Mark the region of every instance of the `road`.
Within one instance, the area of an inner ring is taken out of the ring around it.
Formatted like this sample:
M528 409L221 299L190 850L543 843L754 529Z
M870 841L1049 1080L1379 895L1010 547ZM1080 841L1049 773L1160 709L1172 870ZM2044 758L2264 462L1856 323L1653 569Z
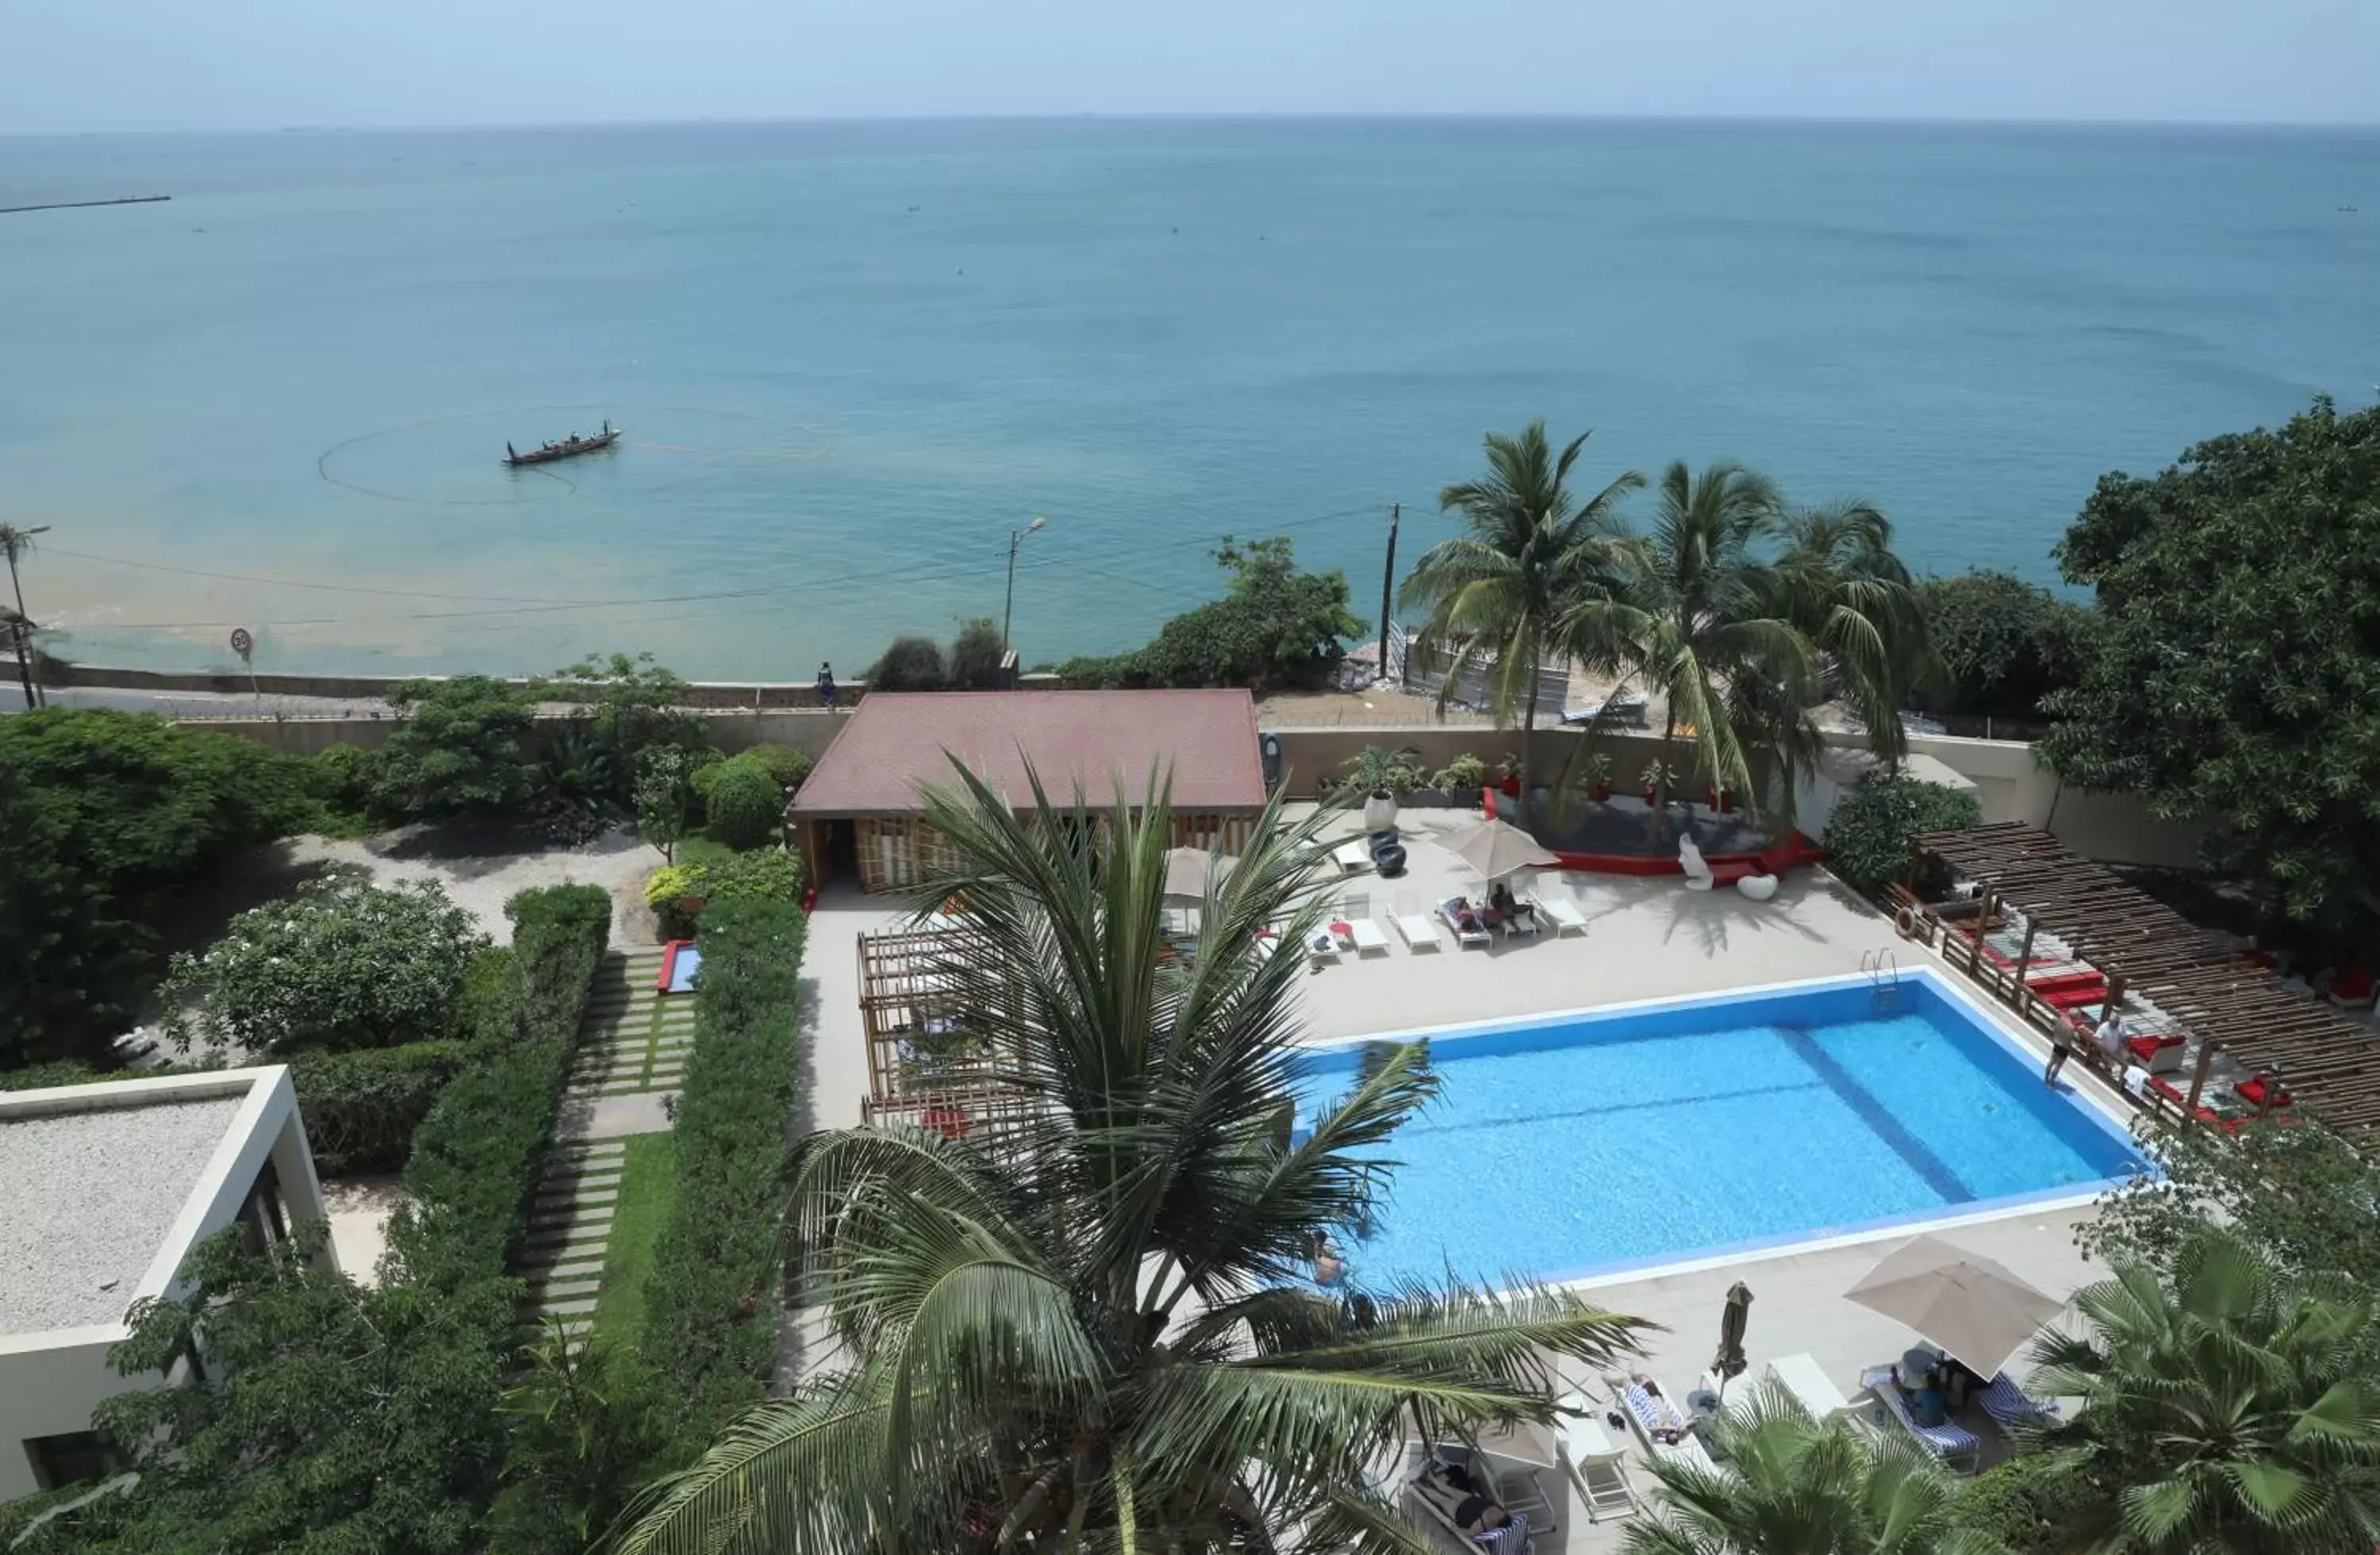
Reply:
M347 699L197 692L155 692L110 688L49 688L44 693L50 705L149 711L182 718L280 716L296 717L354 717L392 716L386 702L374 699ZM0 684L0 714L23 711L22 693L13 677Z

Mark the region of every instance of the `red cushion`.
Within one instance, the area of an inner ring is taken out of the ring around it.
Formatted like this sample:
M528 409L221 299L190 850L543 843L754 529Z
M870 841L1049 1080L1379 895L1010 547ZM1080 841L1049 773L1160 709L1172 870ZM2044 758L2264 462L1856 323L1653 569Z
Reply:
M2177 1033L2159 1036L2135 1036L2125 1039L2125 1045L2135 1055L2144 1061L2152 1060L2158 1052L2169 1048L2182 1045L2187 1039Z
M2333 998L2359 1000L2370 996L2374 990L2374 975L2368 968L2353 964L2341 966L2335 973L2328 990Z
M2059 990L2045 992L2036 988L2034 991L2053 1007L2063 1009L2074 1009L2103 1003L2106 1000L2108 991L2105 984L2095 987L2081 987Z
M2103 989L2107 986L2104 975L2095 970L2087 970L2055 975L2029 979L2027 985L2035 992L2046 996L2056 991L2085 988Z
M2264 1103L2267 1088L2265 1076L2258 1075L2234 1086L2235 1093L2252 1106L2261 1107ZM2293 1102L2293 1097L2284 1088L2277 1091L2272 1105L2277 1109L2289 1107Z

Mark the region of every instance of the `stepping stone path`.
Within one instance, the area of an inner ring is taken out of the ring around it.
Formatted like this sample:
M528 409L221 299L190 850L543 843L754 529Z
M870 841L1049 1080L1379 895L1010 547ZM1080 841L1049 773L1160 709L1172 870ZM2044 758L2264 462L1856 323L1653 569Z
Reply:
M528 1282L521 1311L525 1327L535 1329L550 1317L561 1318L565 1332L576 1342L590 1328L600 1292L613 1209L616 1205L625 1146L618 1140L569 1142L556 1147L537 1190L517 1270Z
M590 993L568 1096L572 1101L676 1091L691 1048L695 998L690 992L662 997L655 987L662 960L660 949L647 949L608 957Z
M528 1282L522 1310L524 1327L532 1329L556 1317L575 1342L589 1330L599 1297L625 1147L615 1138L558 1140L537 1189L517 1271ZM662 958L658 948L606 955L589 995L565 1104L677 1089L692 1041L693 996L659 997L655 986Z

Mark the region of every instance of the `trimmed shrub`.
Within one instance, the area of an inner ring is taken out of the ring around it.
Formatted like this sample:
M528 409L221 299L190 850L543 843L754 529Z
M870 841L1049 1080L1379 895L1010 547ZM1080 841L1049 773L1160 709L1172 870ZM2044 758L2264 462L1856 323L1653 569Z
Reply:
M761 847L782 839L785 793L765 762L747 752L708 768L697 779L704 799L707 830L713 839L738 851Z
M1869 775L1840 796L1825 827L1823 840L1833 871L1863 893L1873 893L1890 882L1906 879L1912 865L1912 840L1921 832L1969 829L1982 824L1980 808L1973 796L1902 774L1880 772Z
M2095 1492L2089 1483L2062 1466L2058 1457L2044 1453L2024 1453L2003 1462L1967 1485L1957 1507L1961 1524L2002 1545L2014 1555L2050 1555L2065 1547L2064 1535Z
M382 1049L298 1054L290 1065L310 1148L320 1173L326 1178L389 1172L402 1168L409 1153L415 1133L466 1060L466 1045L453 1040L431 1040Z
M766 768L788 797L795 794L814 768L814 759L808 753L790 747L764 745L755 747L742 754Z
M799 857L781 849L763 849L741 854L696 866L697 892L709 904L761 902L792 905L800 902L807 882Z
M639 1353L662 1379L676 1463L690 1461L734 1413L759 1397L775 1366L783 1179L800 1069L797 996L806 920L797 906L775 903L718 902L705 912L703 974L697 991L693 1048L676 1111L674 1207L656 1250Z

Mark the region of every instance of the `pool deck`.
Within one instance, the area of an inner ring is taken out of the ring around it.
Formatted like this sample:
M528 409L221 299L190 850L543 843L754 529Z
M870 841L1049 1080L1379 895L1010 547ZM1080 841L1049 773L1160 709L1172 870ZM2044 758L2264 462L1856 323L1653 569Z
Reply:
M1498 938L1488 949L1460 950L1442 930L1437 950L1413 951L1391 930L1386 954L1348 954L1304 981L1306 1031L1320 1041L1640 1001L1706 994L1861 972L1863 954L1890 951L1903 967L1940 964L1925 950L1896 936L1890 921L1818 869L1789 875L1771 902L1752 903L1731 889L1691 893L1677 877L1568 876L1591 923L1584 935ZM1755 1293L1747 1342L1754 1379L1773 1357L1809 1354L1849 1398L1864 1367L1895 1359L1916 1336L1840 1294L1912 1230L1903 1227L1851 1243L1808 1244L1586 1283L1602 1306L1669 1327L1648 1338L1641 1367L1674 1389L1690 1389L1713 1353L1724 1292L1739 1279ZM812 918L803 984L817 1020L813 1071L816 1124L828 1127L857 1124L868 1077L858 1001L856 938L901 922L897 907L846 887L827 892ZM2000 1261L2041 1289L2064 1296L2098 1276L2073 1250L2073 1228L2089 1209L2070 1205L1942 1222L1958 1244ZM1411 869L1402 881L1350 875L1334 890L1366 898L1365 906L1381 921L1401 902L1427 905L1459 891L1479 893L1478 879L1429 838L1475 817L1442 809L1403 816ZM1558 1533L1534 1541L1539 1555L1618 1550L1625 1522L1592 1523L1556 1473L1545 1484L1569 1503ZM1974 999L2029 1053L2046 1056L2041 1038ZM2114 1109L2103 1087L2074 1064L2066 1076ZM1641 1495L1653 1482L1633 1450L1629 1472ZM1942 980L1971 992L1947 967ZM1348 837L1360 831L1351 818L1339 828Z

